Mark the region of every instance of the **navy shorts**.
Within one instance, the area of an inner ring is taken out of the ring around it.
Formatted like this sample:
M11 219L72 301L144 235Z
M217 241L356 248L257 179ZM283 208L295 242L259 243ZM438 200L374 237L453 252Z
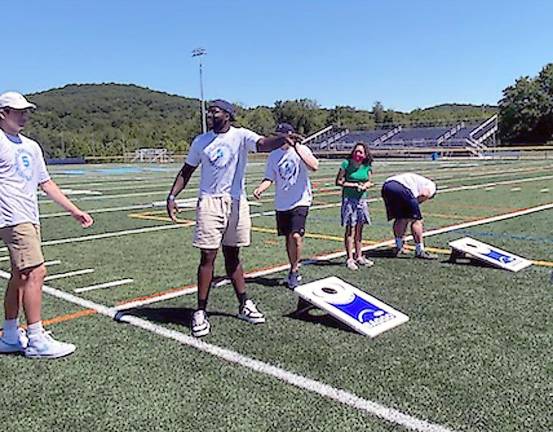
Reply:
M306 218L308 214L309 208L308 206L299 206L289 210L281 211L276 211L276 217L278 236L286 236L295 233L299 233L302 237L305 233Z
M385 203L388 221L395 219L408 219L421 220L422 216L419 204L417 200L409 189L400 183L392 180L392 181L385 182L382 188L382 197Z

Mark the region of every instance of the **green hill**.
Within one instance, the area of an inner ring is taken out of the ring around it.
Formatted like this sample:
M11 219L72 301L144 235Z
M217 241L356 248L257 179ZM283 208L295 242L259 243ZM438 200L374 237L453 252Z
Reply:
M199 100L154 91L133 85L109 84L87 84L85 85L69 85L64 87L30 95L30 99L40 108L32 116L26 134L38 140L51 156L116 155L141 147L165 147L175 151L185 151L190 141L200 130Z

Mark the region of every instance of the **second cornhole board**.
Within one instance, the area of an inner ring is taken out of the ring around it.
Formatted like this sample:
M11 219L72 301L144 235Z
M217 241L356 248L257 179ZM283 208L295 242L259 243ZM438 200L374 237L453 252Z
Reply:
M465 237L448 243L452 249L452 253L451 260L453 261L458 257L465 255L471 258L479 260L500 268L514 272L517 272L532 265L531 261L511 253L474 239L469 237Z

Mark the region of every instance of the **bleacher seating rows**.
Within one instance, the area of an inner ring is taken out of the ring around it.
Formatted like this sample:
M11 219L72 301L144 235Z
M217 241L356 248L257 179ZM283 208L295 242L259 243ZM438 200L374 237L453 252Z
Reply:
M462 147L477 141L486 134L493 130L497 130L497 122L493 122L493 116L482 129L478 130L478 127L486 122L478 124L468 124L460 123L457 130L453 129L451 136L448 132L452 131L452 127L422 127L398 128L398 132L390 134L391 129L380 129L369 131L352 131L341 137L335 142L334 147L337 149L347 149L357 142L364 142L376 147L431 147L435 146L454 147ZM387 139L381 139L387 134L392 135L385 138Z

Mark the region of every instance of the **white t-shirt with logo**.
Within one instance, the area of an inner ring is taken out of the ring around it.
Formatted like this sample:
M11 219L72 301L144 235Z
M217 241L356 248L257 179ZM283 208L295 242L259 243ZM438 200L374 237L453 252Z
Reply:
M196 167L201 164L200 184L199 197L208 196L230 196L235 199L245 196L245 174L248 157L248 152L255 152L257 143L262 137L254 132L244 128L231 127L226 133L217 134L212 131L200 135L194 139L186 160L187 164Z
M37 196L37 189L38 185L50 179L45 163L42 151L36 142L21 135L9 138L4 132L0 130L0 228L26 223L39 224L39 216Z
M390 177L385 181L394 181L398 182L403 185L410 190L415 198L419 197L425 190L429 192L432 197L436 192L436 184L431 180L427 178L417 174L413 173L405 173Z
M281 148L276 149L271 152L267 160L265 174L265 178L274 182L275 186L275 210L280 211L289 210L298 206L310 206L312 202L312 195L311 186L308 174L308 168L294 149L290 147L285 150ZM311 153L310 149L306 147L306 151Z

